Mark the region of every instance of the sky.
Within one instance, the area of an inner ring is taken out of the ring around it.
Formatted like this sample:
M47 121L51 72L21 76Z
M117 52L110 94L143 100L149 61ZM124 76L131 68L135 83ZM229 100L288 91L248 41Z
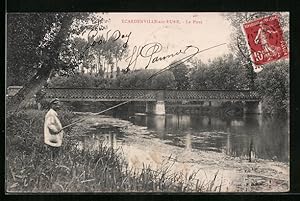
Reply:
M230 41L231 26L220 13L173 13L142 13L109 13L99 14L109 19L108 28L111 32L118 30L123 34L131 34L128 38L129 52L129 56L133 54L134 47L142 47L150 43L161 43L161 48L160 52L153 54L152 60L155 57L161 57L176 53L181 50L184 51L189 44L196 47L200 50L224 43L226 44L198 54L194 57L206 63L207 63L210 58L211 60L219 56L229 53L228 45ZM161 68L170 64L170 62L183 58L185 54L181 54L161 61L149 63L150 57L146 58L139 57L136 64L136 68L145 68L149 62L148 69L149 68ZM119 63L120 67L128 66L130 58L126 61L124 60ZM193 52L193 49L189 49L189 53Z

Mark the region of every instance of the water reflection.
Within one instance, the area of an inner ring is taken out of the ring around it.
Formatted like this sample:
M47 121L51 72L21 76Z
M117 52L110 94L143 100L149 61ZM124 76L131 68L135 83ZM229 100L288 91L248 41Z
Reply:
M170 144L188 149L212 150L219 152L223 152L231 156L244 156L254 158L256 157L266 159L271 159L281 161L288 161L289 159L288 123L287 119L261 117L263 115L249 115L237 118L201 116L197 115L168 115L164 116L146 115L138 115L130 119L130 121L137 125L146 126L155 133L158 138L165 140Z
M186 150L190 151L192 148L191 144L192 146L191 139L191 134L189 133L187 133L186 138L186 147L185 145Z
M103 127L98 127L95 129L91 129L91 131L87 133L83 136L80 136L80 138L78 141L77 148L80 150L96 151L100 151L100 150L103 145L111 148L116 149L118 148L117 138L121 138L122 136L120 132L114 132L115 128L111 128L111 127L103 129ZM111 129L110 132L106 130Z
M114 133L111 133L103 135L104 137L104 145L105 143L107 147L108 146L112 148L116 148L117 144L116 138L116 134Z
M95 151L99 151L101 147L101 143L104 141L101 136L93 134L94 135L91 135L81 136L79 141L78 142L77 148L81 150L88 150Z

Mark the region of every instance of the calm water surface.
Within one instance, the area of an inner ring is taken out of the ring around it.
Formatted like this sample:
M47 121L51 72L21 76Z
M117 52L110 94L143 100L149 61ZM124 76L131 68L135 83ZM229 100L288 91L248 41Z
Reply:
M177 146L184 147L188 149L211 150L209 151L223 152L231 156L249 156L249 151L252 150L252 156L257 158L268 159L285 162L289 161L289 132L288 119L284 118L266 117L262 117L262 115L248 115L238 118L230 118L214 117L195 115L170 115L162 116L139 114L132 116L117 116L126 119L137 125L147 127L152 133L152 137L162 139L165 143Z
M264 117L261 115L245 115L241 117L203 116L196 114L168 114L164 116L151 115L140 113L128 115L128 112L119 112L114 113L113 117L120 118L131 122L136 125L146 127L150 133L150 137L161 139L165 143L175 146L183 147L194 150L206 150L226 153L228 155L236 157L244 156L249 157L250 149L253 157L264 159L268 159L285 162L289 162L289 123L287 118L271 117ZM112 145L118 140L124 139L124 135L116 129L108 126L107 128L95 128L91 135L85 137L80 141L90 146L98 147L100 142L96 139L104 138ZM89 110L94 112L95 108L87 108Z

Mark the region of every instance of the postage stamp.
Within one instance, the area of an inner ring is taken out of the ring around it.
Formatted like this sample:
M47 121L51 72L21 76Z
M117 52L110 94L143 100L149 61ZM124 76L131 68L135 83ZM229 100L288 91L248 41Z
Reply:
M278 15L273 15L265 17L252 21L248 22L242 25L244 33L246 37L248 44L249 53L251 54L251 61L252 59L254 69L256 72L262 70L262 65L281 59L288 57L289 53L288 54L288 49L283 37L283 32L280 25Z

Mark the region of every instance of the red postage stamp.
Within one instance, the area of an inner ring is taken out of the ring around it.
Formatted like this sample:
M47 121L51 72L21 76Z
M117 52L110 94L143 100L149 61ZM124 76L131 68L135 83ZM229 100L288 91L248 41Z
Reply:
M251 59L254 67L254 71L258 72L258 71L262 70L262 65L281 59L288 57L289 53L288 54L288 49L283 37L283 33L279 23L278 16L276 15L270 15L272 16L265 17L243 24L243 30L248 42L248 47L251 55Z

